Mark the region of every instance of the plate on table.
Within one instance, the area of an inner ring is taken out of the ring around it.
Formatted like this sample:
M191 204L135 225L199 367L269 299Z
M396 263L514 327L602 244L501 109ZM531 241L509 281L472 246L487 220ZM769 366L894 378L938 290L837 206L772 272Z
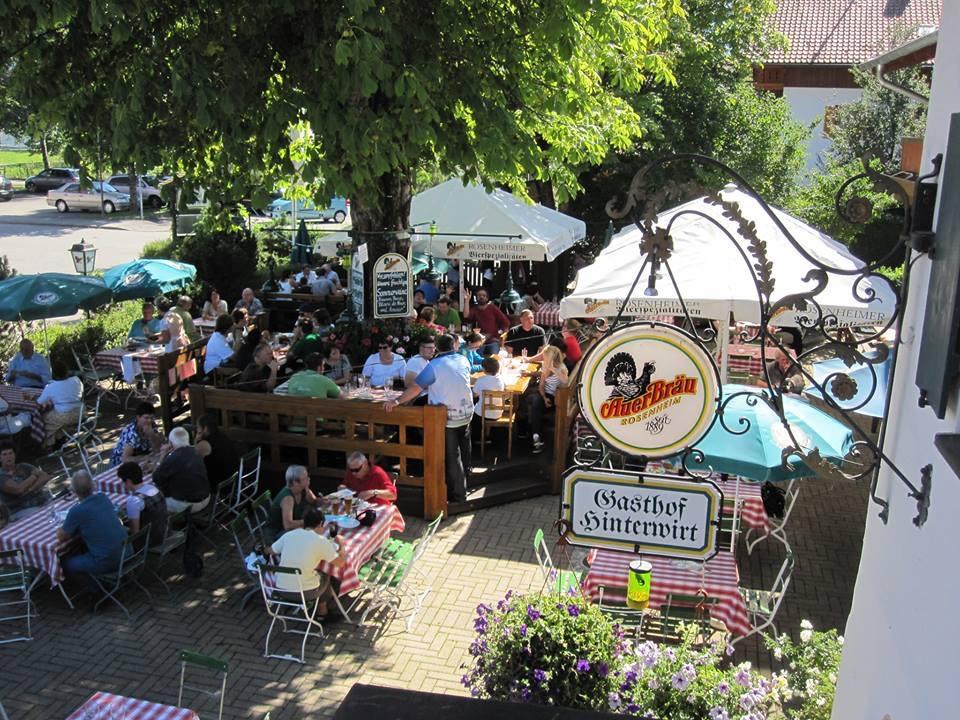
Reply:
M341 515L326 515L324 520L328 523L335 523L342 529L351 529L359 527L359 521L353 517Z
M341 488L325 496L325 497L330 498L344 499L353 498L356 493L348 488Z

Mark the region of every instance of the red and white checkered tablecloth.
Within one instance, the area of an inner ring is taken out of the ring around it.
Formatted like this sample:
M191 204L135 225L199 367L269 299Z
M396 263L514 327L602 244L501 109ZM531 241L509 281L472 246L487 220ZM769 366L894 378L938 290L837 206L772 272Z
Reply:
M726 498L733 499L737 493L739 496L741 524L765 534L769 533L771 526L763 503L761 494L762 484L741 480L739 484L739 490L731 486L733 481L729 481L721 487Z
M346 530L341 529L336 538L344 552L346 563L338 568L323 562L318 568L319 571L340 581L339 595L345 595L360 587L359 568L371 558L388 540L392 532L402 532L405 528L405 521L397 508L392 505L374 507L377 517L373 525L368 528L360 527Z
M116 718L126 720L199 720L199 716L193 710L155 703L104 692L97 692L80 707L68 716L67 720L85 720L89 718Z
M210 335L215 331L216 323L216 319L208 320L201 318L194 318L194 325L201 334L203 336Z
M560 303L547 302L542 304L535 314L535 323L542 327L558 327L561 325L560 312Z
M98 474L93 480L95 491L102 492L109 494L125 495L126 493L123 483L117 475L120 465L110 468ZM144 472L143 478L145 483L152 483L152 477L150 473Z
M757 345L737 344L730 344L728 352L728 370L738 372L745 372L752 375L763 375L763 366L762 351L761 347Z
M123 372L122 359L127 354L139 363L142 373L149 375L157 374L158 363L159 357L163 354L162 350L153 351L149 350L139 350L131 351L124 348L116 348L101 351L94 356L94 366L100 369L112 370L121 373Z
M733 635L741 636L747 634L751 628L744 601L739 592L739 575L734 556L728 552L721 552L706 562L705 574L687 568L692 564L699 568L700 564L646 554L642 557L653 564L650 591L650 608L657 609L665 603L669 593L693 595L703 589L709 597L717 598L718 604L711 608L711 618L721 621ZM598 600L600 586L604 586L604 597L614 601L625 601L629 563L641 557L635 554L599 549L592 553L591 567L584 581L584 591L590 599Z
M53 501L37 512L9 524L0 531L0 550L10 550L19 549L23 550L25 565L42 571L50 577L52 587L56 587L62 578L62 571L59 552L62 548L56 536L57 529L62 525L51 518L50 511L66 511L78 502L75 497ZM114 505L119 506L124 500L126 496L110 493L106 493Z
M36 401L42 391L38 389L23 388L7 385L0 385L0 397L8 403L10 413L29 412L31 421L31 437L38 443L42 443L45 437L43 413Z

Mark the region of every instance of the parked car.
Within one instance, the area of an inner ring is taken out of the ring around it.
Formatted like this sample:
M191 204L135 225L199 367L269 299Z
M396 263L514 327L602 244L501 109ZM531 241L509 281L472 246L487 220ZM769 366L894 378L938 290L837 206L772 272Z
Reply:
M13 189L11 181L0 174L0 201L8 201L12 199L13 195Z
M312 201L297 200L297 219L321 219L325 221L331 220L337 223L342 223L346 218L349 212L349 200L341 197L335 197L330 200L329 207L319 210ZM288 216L292 214L293 202L287 199L279 198L269 204L270 216L275 218Z
M147 182L144 177L139 177L139 183L140 191L143 197L143 204L148 207L155 208L159 208L163 206L164 202L158 189ZM120 192L131 195L131 202L135 204L138 202L135 196L130 190L130 183L128 174L121 175L113 175L106 182Z
M82 188L78 181L47 192L47 204L56 207L59 212L64 213L70 210L92 210L101 211L101 183L95 181L90 188ZM104 183L102 187L102 208L104 213L110 214L118 210L128 210L130 206L130 195L120 192L112 186Z
M80 177L79 170L67 168L49 168L34 176L27 178L24 186L27 192L45 192L50 190L57 189L68 183L75 182L79 182Z

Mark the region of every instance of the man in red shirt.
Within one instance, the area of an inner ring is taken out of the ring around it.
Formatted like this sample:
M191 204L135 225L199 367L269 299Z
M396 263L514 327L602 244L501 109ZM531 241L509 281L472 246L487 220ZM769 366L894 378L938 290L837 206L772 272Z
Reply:
M396 488L384 469L378 466L371 466L366 456L359 452L354 452L347 457L347 470L342 488L347 488L357 493L361 499L377 505L388 505L396 500Z
M481 351L483 355L495 354L499 352L501 334L507 331L510 326L510 321L502 311L494 304L489 301L489 294L487 290L481 288L476 292L477 306L469 307L465 310L465 317L469 318L480 330L485 336L486 342Z

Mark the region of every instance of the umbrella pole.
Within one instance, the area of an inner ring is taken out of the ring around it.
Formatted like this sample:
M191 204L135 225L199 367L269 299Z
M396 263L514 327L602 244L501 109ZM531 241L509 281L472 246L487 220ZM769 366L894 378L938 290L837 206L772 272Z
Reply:
M45 355L49 355L47 332L46 319L42 317L42 323L44 339L44 351Z

